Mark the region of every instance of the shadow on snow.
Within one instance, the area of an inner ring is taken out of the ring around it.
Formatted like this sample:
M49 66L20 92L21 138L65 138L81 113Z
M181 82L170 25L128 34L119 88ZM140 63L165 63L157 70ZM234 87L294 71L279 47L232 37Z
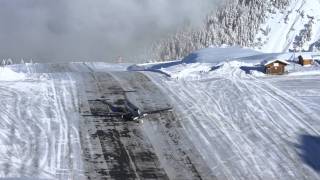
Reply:
M255 66L241 66L240 69L242 70L247 74L251 74L252 71L256 71L264 73L265 69L263 66L259 65Z
M302 135L300 138L300 145L297 145L297 147L300 151L299 155L305 163L314 169L315 171L320 172L320 136Z
M162 68L166 68L182 64L188 64L196 62L195 58L196 59L198 57L197 54L193 53L191 53L191 54L182 60L173 61L161 63L156 64L142 65L133 65L128 67L127 70L130 71L149 71L159 73L169 77L171 77L171 75L165 72L161 71Z

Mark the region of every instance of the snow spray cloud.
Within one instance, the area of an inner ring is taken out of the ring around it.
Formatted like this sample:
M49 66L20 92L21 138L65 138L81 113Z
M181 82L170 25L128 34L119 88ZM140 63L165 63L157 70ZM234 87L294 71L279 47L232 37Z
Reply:
M101 61L114 62L118 56L124 56L124 61L134 62L134 59L128 58L140 53L141 50L150 43L164 36L178 28L182 24L187 22L195 25L200 22L204 15L214 8L214 0L0 0L0 58L12 58L17 59L24 58L28 59L32 58L39 62L68 61Z

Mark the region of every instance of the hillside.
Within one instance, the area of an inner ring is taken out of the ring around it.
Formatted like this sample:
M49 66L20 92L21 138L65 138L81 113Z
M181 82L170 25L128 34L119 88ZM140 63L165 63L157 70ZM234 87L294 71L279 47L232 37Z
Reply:
M200 28L183 28L170 38L164 40L156 43L152 49L152 60L161 60L180 59L192 52L196 50L212 46L220 46L224 44L231 45L238 45L244 47L252 47L258 50L266 52L287 52L296 46L296 50L317 50L319 46L319 41L320 27L319 23L320 15L318 11L320 4L319 0L294 0L266 1L252 0L248 1L238 0L229 0L218 10L207 16Z
M282 10L277 9L272 12L267 14L266 21L260 26L260 30L256 36L255 39L254 47L265 52L275 52L302 51L319 51L320 27L320 13L318 10L320 7L320 1L316 0L292 0L289 6Z

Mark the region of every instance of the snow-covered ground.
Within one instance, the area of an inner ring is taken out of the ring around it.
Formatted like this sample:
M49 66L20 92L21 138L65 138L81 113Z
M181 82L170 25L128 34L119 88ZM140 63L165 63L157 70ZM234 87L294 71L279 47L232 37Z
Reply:
M250 74L256 76L266 76L263 71L264 71L262 64L264 62L277 59L291 62L291 64L286 67L286 71L288 71L289 75L303 75L318 74L320 71L320 61L318 52L274 53L264 53L245 48L235 47L231 47L217 48L213 47L200 50L192 53L184 59L161 63L151 63L134 65L128 67L128 70L133 71L151 71L161 73L173 78L178 79L184 78L185 79L192 79L194 80L209 77L208 74L212 74L212 72L221 71L221 67L232 64L232 66L236 66L243 71L242 73ZM317 59L312 66L303 67L297 63L299 54L300 55L306 58L312 58Z
M68 179L70 178L83 179L83 163L80 157L81 149L79 138L79 120L77 90L74 82L70 80L56 81L39 77L26 78L28 74L17 73L8 68L1 68L0 73L0 130L0 177L25 178L31 177L34 179Z
M296 78L284 77L265 79L254 78L248 75L244 76L237 67L228 66L223 71L217 72L212 78L198 81L178 80L160 80L155 77L155 82L165 90L172 99L187 134L218 179L316 179L320 177L318 170L320 158L316 153L312 154L309 148L319 150L320 142L315 140L308 145L304 137L313 137L320 138L320 111L320 91L319 76L311 76Z
M302 50L308 51L311 45L320 39L320 0L291 0L290 5L283 10L273 9L272 12L267 13L267 18L266 22L262 25L260 30L256 37L255 43L258 50L265 52L271 53L278 52L287 52L289 49L294 50L294 43L299 44L296 48L297 51ZM309 37L307 39L307 35L310 31Z
M245 72L242 67L251 67L251 64L239 61L232 61L219 64L218 68L208 72L198 71L198 76L195 80L194 76L181 76L177 78L162 78L152 73L148 74L170 97L183 127L194 145L203 157L217 179L319 179L320 159L319 153L320 147L320 82L319 69L311 71L296 73L290 75L257 77ZM181 65L185 68L191 68L196 65ZM173 74L180 68L178 64ZM203 69L207 69L208 65L203 65ZM202 64L198 63L197 70Z
M15 72L9 68L5 67L0 67L0 81L11 81L24 80L26 78L25 75L26 74L20 73Z
M182 60L163 63L144 64L131 66L127 64L86 63L38 64L15 65L2 67L0 74L0 161L0 178L61 179L97 179L106 178L113 179L126 178L141 179L153 177L163 179L313 179L320 178L320 95L320 66L317 62L313 66L303 67L295 63L297 55L307 56L318 55L317 53L266 53L233 47L201 49ZM291 61L287 69L288 73L280 76L264 75L261 62L279 58ZM148 115L141 117L142 124L126 121L119 113L125 111L127 101Z
M266 75L261 71L260 62L266 60L279 58L293 61L295 56L290 53L277 53L267 54L263 53L239 55L239 48L235 52L233 48L222 48L223 53L219 55L219 49L211 48L193 53L181 62L171 62L163 64L145 64L138 67L148 71L159 70L170 76L165 78L153 73L147 73L160 88L170 97L179 119L189 138L206 162L217 179L319 179L320 161L319 151L320 147L320 68L318 64L307 67L303 67L293 62L287 68L290 73L280 76L274 76ZM303 56L317 55L310 53L302 53Z
M131 121L124 117L128 113L127 104L132 103L143 111L156 111L160 109L169 109L165 96L146 76L138 72L124 72L128 65L115 65L100 63L66 63L64 64L26 64L6 66L1 76L0 85L0 95L1 99L0 106L0 178L17 179L145 179L151 178L168 179L168 175L163 169L164 164L160 164L156 152L162 152L162 149L156 151L143 129L137 122ZM179 163L165 166L172 169L178 167L188 172L193 162L189 161L185 163ZM171 143L170 148L179 149L181 153L186 152L185 147L180 147ZM198 172L190 172L182 179L193 179L188 177L196 176ZM169 143L168 136L164 134L164 139ZM190 158L185 153L185 158Z

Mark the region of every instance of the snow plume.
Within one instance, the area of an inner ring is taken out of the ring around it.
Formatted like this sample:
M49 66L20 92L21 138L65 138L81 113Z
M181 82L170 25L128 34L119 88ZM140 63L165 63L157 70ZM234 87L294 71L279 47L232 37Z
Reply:
M92 1L86 0L0 0L0 50L1 58L5 58L10 57L15 59L26 58L32 58L39 62L67 61L106 61L110 62L115 61L119 56L123 56L124 61L134 62L136 60L128 58L141 53L143 48L155 40L166 36L177 29L183 24L195 25L199 24L205 14L214 9L217 0L134 0L96 0Z

